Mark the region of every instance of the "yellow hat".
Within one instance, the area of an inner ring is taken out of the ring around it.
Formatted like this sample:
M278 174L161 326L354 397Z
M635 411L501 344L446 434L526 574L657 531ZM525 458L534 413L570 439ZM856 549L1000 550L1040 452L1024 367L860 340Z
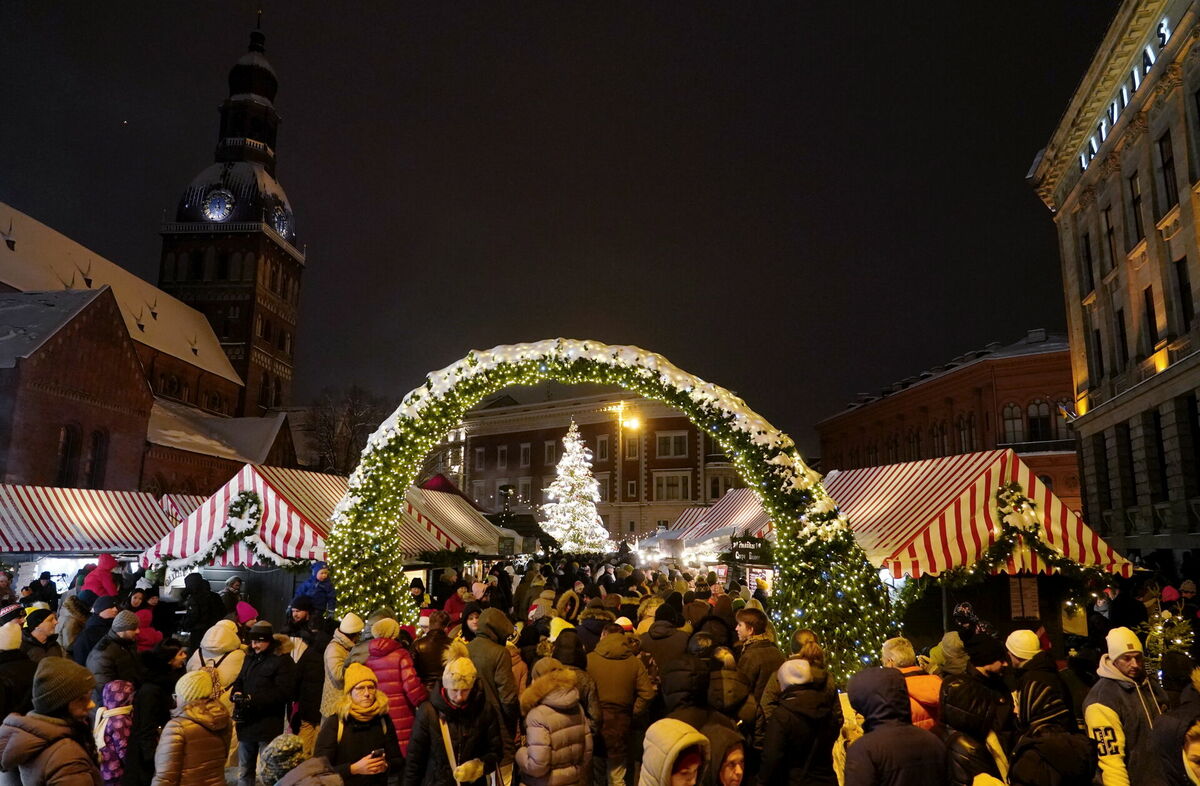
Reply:
M554 642L562 631L568 629L573 629L575 626L561 617L554 617L551 621L550 626L549 641Z
M344 693L348 695L352 691L355 686L364 682L369 682L377 686L378 684L378 679L373 671L369 668L359 663L352 663L345 669L344 680Z

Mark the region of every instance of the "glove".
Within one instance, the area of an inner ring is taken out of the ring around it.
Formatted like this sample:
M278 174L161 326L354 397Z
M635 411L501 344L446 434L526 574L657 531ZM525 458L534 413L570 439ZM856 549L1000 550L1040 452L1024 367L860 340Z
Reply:
M482 777L484 773L484 767L483 762L479 759L473 759L459 765L454 769L453 774L455 780L460 783L464 783L476 781Z

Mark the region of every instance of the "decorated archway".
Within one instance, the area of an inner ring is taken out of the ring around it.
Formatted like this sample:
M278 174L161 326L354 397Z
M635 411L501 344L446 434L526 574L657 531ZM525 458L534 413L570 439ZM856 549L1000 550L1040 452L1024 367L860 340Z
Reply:
M383 605L415 615L402 576L402 560L396 528L405 491L413 484L425 455L484 398L506 387L551 380L569 384L594 383L614 385L677 408L721 446L746 484L755 490L776 528L776 558L780 575L771 606L781 637L802 626L819 633L835 673L844 676L875 657L891 625L885 591L840 513L790 439L727 390L682 371L660 355L635 347L561 338L474 351L447 368L428 374L425 384L407 393L398 408L373 434L349 483L349 491L336 510L327 551L346 607L364 615Z

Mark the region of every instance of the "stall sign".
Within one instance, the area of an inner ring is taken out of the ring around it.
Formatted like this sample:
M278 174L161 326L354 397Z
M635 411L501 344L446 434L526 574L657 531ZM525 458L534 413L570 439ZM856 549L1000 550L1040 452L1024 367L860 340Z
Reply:
M733 562L739 564L749 564L768 565L773 564L772 546L766 539L751 537L732 537L730 542L731 546L730 553Z
M497 554L501 556L511 556L515 554L516 539L512 537L500 537L498 540Z

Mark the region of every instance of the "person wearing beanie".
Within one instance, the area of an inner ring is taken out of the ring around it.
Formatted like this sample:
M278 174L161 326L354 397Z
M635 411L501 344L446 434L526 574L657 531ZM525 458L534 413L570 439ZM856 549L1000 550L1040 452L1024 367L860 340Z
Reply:
M403 781L406 786L445 786L449 784L468 784L472 786L483 786L486 776L497 771L503 755L502 731L496 713L489 710L482 682L463 642L456 640L448 645L441 683L426 702L419 707L408 749ZM444 742L442 728L444 722L451 749Z
M44 570L29 586L31 603L44 603L49 610L57 609L59 601L59 594L51 573Z
M556 641L559 635L565 630L576 627L564 618L560 617L555 617L551 619L548 641L552 643Z
M0 627L15 622L19 626L23 625L27 614L26 608L18 603L16 603L0 608Z
M345 668L343 696L334 715L324 720L317 737L314 755L327 759L335 772L340 775L347 786L386 786L390 776L397 776L403 769L404 761L398 741L395 727L389 714L389 699L379 688L378 677L369 667L352 662ZM374 755L382 749L383 756Z
M413 646L414 664L419 676L429 693L435 692L440 684L443 667L443 654L451 642L446 629L450 619L443 610L429 610L427 618L428 628L424 634L417 639Z
M120 585L113 573L119 569L118 561L110 554L101 554L97 560L96 567L88 573L82 585L81 590L94 592L97 597L111 596L116 597L119 593Z
M602 710L601 729L605 754L604 766L611 784L618 786L625 783L628 746L637 739L633 733L633 719L644 715L656 694L656 689L642 659L637 656L633 639L619 622L607 625L597 646L587 657L587 671L595 683ZM632 630L632 624L627 618L624 623Z
M102 782L95 755L96 748L90 723L90 712L94 705L90 698L96 681L86 668L65 658L45 657L37 665L31 692L32 710L25 714L9 714L0 725L0 766L3 770L4 783L38 786L49 784L66 784L86 786L100 786Z
M708 739L696 729L681 721L670 718L665 718L654 723L647 729L643 745L642 768L638 786L695 786L708 761L710 746Z
M2 717L11 712L24 713L32 709L32 700L31 693L37 665L21 648L22 642L22 628L16 621L0 626L0 712Z
M1048 651L1042 649L1041 642L1037 634L1030 629L1018 629L1007 637L1005 644L1016 683L1015 699L1017 708L1024 707L1026 712L1017 714L1022 718L1037 717L1040 724L1054 723L1065 732L1076 732L1078 728L1075 709L1072 705L1069 691L1059 675L1057 664Z
M838 781L833 762L833 748L843 725L842 709L836 693L828 684L823 651L815 642L808 642L796 658L787 660L777 669L781 692L778 705L767 724L759 773L759 783L801 783L816 786L837 786Z
M952 784L971 783L977 775L984 774L1004 781L1008 770L1007 751L1013 749L1015 726L1012 697L1003 677L1008 664L1008 656L1002 644L992 636L978 633L969 638L966 644L970 664L963 674L948 676L943 682L941 697L942 721L949 730L946 740L949 778Z
M1157 695L1157 689L1147 675L1142 644L1135 632L1125 627L1116 627L1109 631L1105 641L1107 651L1103 654L1097 672L1099 678L1089 691L1083 703L1083 716L1087 732L1096 742L1102 781L1105 786L1113 785L1146 786L1165 782L1159 757L1153 743L1152 729L1159 716L1163 698Z
M342 696L344 684L343 679L348 657L364 630L364 621L356 613L350 612L343 617L323 653L323 666L324 674L320 710L322 717L327 717L335 713Z
M479 618L476 637L467 645L469 656L476 669L492 710L496 715L497 723L503 736L502 772L507 773L511 768L511 762L516 748L514 740L519 726L519 697L515 676L512 669L512 657L505 645L514 632L513 624L501 610L492 608L484 610Z
M321 706L323 701L324 679L324 653L332 637L327 633L324 618L313 619L313 605L309 595L303 595L296 599L284 631L290 645L288 652L295 665L296 690L295 701L295 711L290 720L297 733L305 742L306 750L311 751L322 719Z
M84 627L74 641L72 647L72 657L81 665L86 665L88 656L94 648L109 632L115 618L120 611L117 600L114 596L101 596L94 601L91 607L91 613Z
M464 610L467 605L475 600L469 589L464 586L459 586L445 601L442 607L445 612L450 616L452 625L457 625L462 621Z
M520 768L523 783L533 786L577 786L590 782L593 744L586 715L580 703L580 695L574 673L553 657L544 657L534 666L532 684L521 693L521 711L525 718L525 744L515 752L515 762Z
M329 761L323 757L309 757L306 753L301 738L295 734L285 733L275 738L263 749L258 761L258 778L266 786L342 786L344 780L334 770Z
M58 642L58 635L55 631L58 623L58 618L52 611L39 609L32 612L27 617L22 637L21 650L35 663L48 656L63 657L65 652Z
M335 611L337 602L335 585L332 580L330 571L324 562L314 561L311 568L311 576L297 589L291 605L295 609L297 601L301 598L308 597L312 605L314 614L319 617L323 617L328 613Z
M228 710L216 697L220 690L209 670L187 672L177 682L174 691L178 705L163 729L155 751L155 773L153 786L165 786L169 784L196 784L200 786L225 786L224 767L233 732L233 724Z
M254 786L257 759L262 748L284 730L285 710L295 697L295 664L289 656L278 652L278 644L272 625L264 620L252 626L248 635L252 652L246 656L241 671L231 687L238 747L239 786Z
M244 581L240 576L235 575L230 577L224 582L224 586L219 596L228 615L236 612L238 604L245 601L247 596L243 592Z
M406 753L417 707L428 699L428 693L417 673L411 653L397 639L400 633L400 625L396 620L387 619L377 622L372 628L372 635L365 664L376 676L378 690L387 700L387 711L395 730L402 755Z
M624 615L615 619L615 624L621 628L626 633L634 633L634 626L632 620Z
M110 629L88 655L86 665L95 676L97 684L93 699L98 704L102 704L102 692L105 685L114 680L124 680L133 684L137 690L146 678L146 670L136 651L136 641L139 630L139 620L133 612L124 609L115 616Z
M246 659L246 652L242 647L236 623L223 618L205 632L198 647L186 661L186 671L191 672L202 669L215 669L215 677L219 684L219 699L229 713L233 711L230 689L240 673Z
M921 728L933 731L940 723L942 679L936 676L928 674L918 665L914 648L910 641L903 637L895 637L884 642L881 651L881 662L884 667L898 669L905 678L905 686L908 693L913 724Z

